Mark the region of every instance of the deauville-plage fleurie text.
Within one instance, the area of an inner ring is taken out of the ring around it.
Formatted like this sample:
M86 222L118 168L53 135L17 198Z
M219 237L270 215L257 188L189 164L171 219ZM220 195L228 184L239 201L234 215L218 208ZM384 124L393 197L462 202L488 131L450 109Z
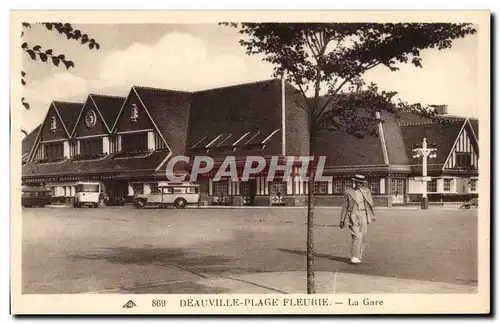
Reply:
M315 306L331 306L329 299L324 297L310 297L301 298L297 297L297 298L237 298L194 298L180 299L180 307L266 307L289 306L297 307L298 306L308 307Z

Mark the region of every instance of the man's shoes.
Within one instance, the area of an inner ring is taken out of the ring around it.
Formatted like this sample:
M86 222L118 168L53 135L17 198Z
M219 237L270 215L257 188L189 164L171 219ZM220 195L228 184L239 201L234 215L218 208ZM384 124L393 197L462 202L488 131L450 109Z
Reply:
M357 264L361 263L361 260L360 259L356 257L352 257L350 261L352 262L350 263Z

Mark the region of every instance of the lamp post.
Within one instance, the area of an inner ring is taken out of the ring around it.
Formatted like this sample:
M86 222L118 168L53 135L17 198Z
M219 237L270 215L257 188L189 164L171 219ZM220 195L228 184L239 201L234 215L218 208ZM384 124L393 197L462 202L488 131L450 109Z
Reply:
M415 177L416 181L420 180L422 184L422 194L421 209L428 209L427 185L427 181L431 181L431 178L427 176L427 158L435 158L437 149L434 147L428 147L428 144L426 138L423 138L422 147L417 147L413 149L413 158L422 158L422 177Z

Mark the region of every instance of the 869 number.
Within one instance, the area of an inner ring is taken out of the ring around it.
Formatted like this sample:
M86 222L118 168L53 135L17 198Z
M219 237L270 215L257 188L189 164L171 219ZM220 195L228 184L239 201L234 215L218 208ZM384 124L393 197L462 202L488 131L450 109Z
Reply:
M158 300L154 299L152 301L152 307L166 307L166 301L162 299Z

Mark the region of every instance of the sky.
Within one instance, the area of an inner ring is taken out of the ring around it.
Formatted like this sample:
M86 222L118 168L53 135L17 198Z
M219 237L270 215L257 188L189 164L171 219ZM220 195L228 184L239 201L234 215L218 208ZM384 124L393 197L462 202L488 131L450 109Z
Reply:
M23 51L23 69L26 73L27 84L23 89L23 95L32 107L29 111L23 111L23 128L29 132L42 122L52 100L84 102L90 93L126 96L132 86L136 85L190 91L263 80L271 78L273 66L262 61L262 57L245 55L245 49L238 44L240 36L235 29L214 24L87 24L73 26L86 33L101 45L100 50L90 50L85 46L39 26L26 29L23 38L32 45L40 44L44 49L52 48L55 53L62 53L75 62L75 67L68 71L63 67L31 60ZM398 92L398 97L409 102L419 102L423 104L446 104L450 114L472 117L478 117L478 59L477 34L461 39L455 40L451 49L442 51L426 50L421 53L423 68L418 68L411 65L401 65L399 71L393 72L384 67L378 67L368 71L364 77L366 81L378 83L380 89Z

